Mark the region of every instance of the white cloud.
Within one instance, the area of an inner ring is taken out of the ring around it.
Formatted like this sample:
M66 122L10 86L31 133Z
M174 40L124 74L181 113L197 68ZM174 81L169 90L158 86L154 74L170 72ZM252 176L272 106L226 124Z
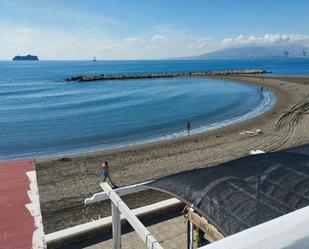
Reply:
M101 38L101 39L88 38L63 32L53 31L53 32L37 29L21 28L17 28L12 30L6 30L0 29L0 53L2 58L10 59L18 54L28 54L30 53L38 55L42 59L88 59L92 56L98 53L104 55L104 53L115 50L119 48L119 44L113 40Z
M196 55L210 51L214 49L215 43L210 39L206 37L196 37L185 31L172 29L163 31L155 34L139 34L120 39L112 39L106 35L102 35L93 37L88 34L72 33L56 30L48 30L9 26L0 26L0 51L1 59L10 59L16 55L34 54L39 56L40 59L47 60L86 60L90 59L95 55L99 60L104 59L155 59L181 57Z
M16 55L33 54L38 55L41 60L86 60L90 59L95 55L98 60L115 59L155 59L181 57L196 55L214 50L218 44L213 42L207 37L197 36L193 35L187 30L178 29L173 27L155 28L144 33L133 34L127 37L121 38L108 33L100 32L91 33L87 32L73 31L67 31L56 29L44 29L18 26L7 24L0 24L0 60L6 59L10 59Z
M197 55L220 49L224 47L235 46L242 46L256 44L258 45L294 43L309 44L309 35L293 34L288 35L272 34L268 34L261 36L247 36L241 35L221 40L212 39L207 36L197 36L193 35L187 30L168 28L157 30L147 33L135 34L126 38L112 38L106 34L99 34L97 33L93 36L86 34L47 29L36 29L25 27L17 27L0 25L0 59L10 59L18 54L22 55L31 53L39 56L39 58L47 60L57 60L61 59L68 60L89 60L95 55L99 60L114 59L155 59L179 57L183 57Z
M145 40L135 36L133 37L129 37L123 40L126 42L126 43L132 45L141 44L145 42Z
M151 37L152 42L159 43L167 43L169 40L166 36L158 34L156 34L152 36L152 39Z
M254 45L273 45L278 44L295 43L308 44L309 42L309 35L295 34L266 34L262 36L247 36L241 35L234 37L230 38L226 38L222 41L222 45L225 46L233 46Z
M201 49L205 48L206 49L210 47L213 47L214 43L214 42L211 38L205 37L201 37L199 38L193 39L191 43L188 46L188 48L192 49L196 48Z

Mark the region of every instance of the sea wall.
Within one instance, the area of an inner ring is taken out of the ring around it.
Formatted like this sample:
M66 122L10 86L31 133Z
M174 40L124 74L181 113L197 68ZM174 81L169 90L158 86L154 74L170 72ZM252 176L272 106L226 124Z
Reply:
M74 81L81 82L89 81L108 80L121 80L136 79L159 78L171 78L176 77L199 76L217 76L234 75L238 75L242 74L246 75L253 74L262 74L271 73L265 70L229 70L227 71L217 71L199 72L195 72L173 73L166 73L144 74L133 74L111 75L104 75L106 74L88 76L80 75L82 76L77 76L65 79L65 81L70 82Z

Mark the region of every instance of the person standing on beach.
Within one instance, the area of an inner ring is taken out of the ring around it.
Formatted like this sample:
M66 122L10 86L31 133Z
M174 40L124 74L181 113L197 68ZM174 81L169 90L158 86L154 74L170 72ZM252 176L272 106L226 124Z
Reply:
M187 132L189 133L191 129L191 125L189 121L187 123Z
M107 177L110 183L111 183L114 188L118 188L117 187L113 182L110 177L109 166L109 165L108 161L105 161L102 165L103 173L104 174L102 174L104 178L103 177L103 181L104 183L107 179Z
M260 88L260 94L262 98L263 96L264 87L262 85Z

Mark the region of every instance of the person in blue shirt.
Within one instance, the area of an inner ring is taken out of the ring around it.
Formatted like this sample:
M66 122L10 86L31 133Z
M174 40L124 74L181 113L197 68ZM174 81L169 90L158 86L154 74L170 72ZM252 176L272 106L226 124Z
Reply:
M110 176L110 169L108 161L105 161L102 165L103 172L102 174L103 178L103 182L104 182L108 179L110 183L111 183L113 188L118 188L111 179Z

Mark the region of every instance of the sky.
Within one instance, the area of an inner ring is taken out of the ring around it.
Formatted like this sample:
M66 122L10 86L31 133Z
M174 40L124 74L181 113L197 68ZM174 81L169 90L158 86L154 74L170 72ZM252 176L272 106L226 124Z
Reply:
M304 46L309 46L309 0L303 0L214 0L0 0L0 60L8 60L17 55L34 54L45 60L88 60L95 56L100 60L155 59L194 56L228 47L249 46L265 46L281 44L298 44Z

